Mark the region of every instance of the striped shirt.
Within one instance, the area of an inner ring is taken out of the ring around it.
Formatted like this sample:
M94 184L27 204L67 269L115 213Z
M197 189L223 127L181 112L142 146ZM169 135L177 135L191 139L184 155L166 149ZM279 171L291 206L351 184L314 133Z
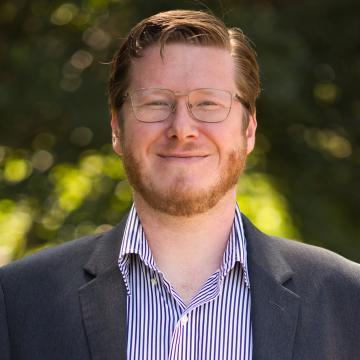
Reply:
M133 205L128 218L119 255L119 265L127 290L127 318L128 326L127 355L128 359L164 360L203 360L207 359L236 360L252 359L252 329L250 317L251 296L247 265L246 242L239 208L236 205L235 218L220 268L208 280L187 306L156 265L135 208Z

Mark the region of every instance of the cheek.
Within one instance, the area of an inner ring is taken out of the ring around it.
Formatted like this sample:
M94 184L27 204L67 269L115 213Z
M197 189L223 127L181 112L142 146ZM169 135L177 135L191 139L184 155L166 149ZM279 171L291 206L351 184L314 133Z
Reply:
M162 136L162 131L158 124L149 124L136 122L129 126L125 123L124 134L124 143L127 148L131 148L135 154L146 153L150 151L153 146L159 142L159 140Z
M239 148L243 148L246 143L246 137L243 129L241 124L233 124L232 127L230 123L225 126L212 129L206 133L207 138L214 143L220 153L226 153L235 151Z

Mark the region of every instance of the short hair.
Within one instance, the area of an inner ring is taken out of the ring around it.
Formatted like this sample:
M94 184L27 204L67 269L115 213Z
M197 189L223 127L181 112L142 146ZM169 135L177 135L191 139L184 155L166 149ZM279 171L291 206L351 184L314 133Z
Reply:
M235 65L235 80L237 88L248 105L248 111L253 115L256 110L256 100L260 92L259 68L256 58L256 54L248 39L239 28L227 28L223 21L213 15L203 11L183 10L173 10L156 14L143 20L133 27L115 54L112 61L108 87L109 99L109 104L112 111L119 112L123 104L125 94L130 84L130 71L132 60L142 56L145 49L153 45L159 45L161 57L166 44L174 43L182 43L203 46L212 46L228 50L233 58Z

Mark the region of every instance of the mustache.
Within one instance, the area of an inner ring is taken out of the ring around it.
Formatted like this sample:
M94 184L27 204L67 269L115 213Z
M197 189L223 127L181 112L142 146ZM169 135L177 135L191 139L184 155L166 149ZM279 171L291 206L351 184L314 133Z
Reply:
M184 144L179 145L179 143L175 142L170 142L170 143L163 146L162 146L160 150L166 152L171 152L175 151L184 152L188 152L201 151L202 149L200 146L193 142L188 142Z

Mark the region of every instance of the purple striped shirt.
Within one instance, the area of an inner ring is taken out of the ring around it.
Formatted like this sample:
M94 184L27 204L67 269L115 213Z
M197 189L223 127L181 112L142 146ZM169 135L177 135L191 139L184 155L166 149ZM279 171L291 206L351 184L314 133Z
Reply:
M208 279L195 297L186 305L156 265L134 206L133 205L128 218L119 255L119 265L127 290L128 337L127 342L127 359L166 360L182 359L191 360L219 359L224 360L245 360L252 359L252 329L250 316L251 298L247 265L246 242L239 208L236 206L234 221L220 269Z

